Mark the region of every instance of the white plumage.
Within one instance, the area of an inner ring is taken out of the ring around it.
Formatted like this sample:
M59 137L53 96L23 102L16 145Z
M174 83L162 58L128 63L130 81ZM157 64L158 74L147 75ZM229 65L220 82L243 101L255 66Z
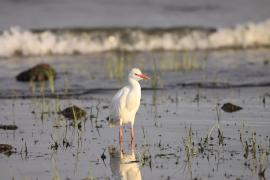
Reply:
M110 163L110 165L112 173L112 179L119 180L140 180L142 179L140 170L139 165L136 160L135 154L133 148L131 152L132 153L127 154L123 152L121 151L123 150L115 150L117 149L113 147L109 147Z
M120 126L119 137L120 143L122 143L122 124L127 124L128 122L131 126L132 130L131 134L132 138L132 144L133 142L134 136L134 132L133 128L135 117L140 105L141 93L141 87L138 81L144 79L151 79L142 73L139 69L135 68L133 68L130 72L128 76L128 80L129 84L118 91L114 97L113 96L110 108L109 125L110 127L119 126Z

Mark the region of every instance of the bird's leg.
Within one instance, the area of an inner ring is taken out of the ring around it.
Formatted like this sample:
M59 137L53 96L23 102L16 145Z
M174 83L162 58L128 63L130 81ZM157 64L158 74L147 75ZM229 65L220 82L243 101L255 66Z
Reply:
M134 128L132 126L131 131L131 146L134 147Z
M120 126L119 131L119 143L121 147L122 145L122 126Z

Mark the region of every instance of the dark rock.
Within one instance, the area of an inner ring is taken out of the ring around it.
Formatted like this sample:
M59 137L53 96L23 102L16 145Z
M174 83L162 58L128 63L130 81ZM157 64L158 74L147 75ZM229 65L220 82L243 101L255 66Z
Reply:
M10 151L14 148L10 145L6 144L0 144L0 153L1 153L12 152Z
M44 64L39 64L27 70L20 73L16 76L16 79L19 81L27 82L32 81L46 81L50 79L50 78L55 79L56 77L56 72L50 65L43 63Z
M86 116L86 111L76 106L72 106L70 107L69 107L60 112L61 114L67 118L75 120L75 119L79 119Z
M0 125L0 129L7 130L15 130L19 128L15 125Z
M235 105L231 103L227 103L223 104L223 106L221 108L223 111L231 113L234 112L238 111L242 109L242 107Z

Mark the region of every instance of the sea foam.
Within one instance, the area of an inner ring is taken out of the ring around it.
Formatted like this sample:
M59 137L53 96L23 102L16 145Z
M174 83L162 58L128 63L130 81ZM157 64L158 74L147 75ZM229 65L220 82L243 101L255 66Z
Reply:
M17 27L11 27L10 29L3 31L0 35L0 57L8 57L16 55L28 56L39 55L62 54L87 54L96 52L100 52L116 50L135 51L174 50L172 51L191 50L204 50L228 48L252 48L270 46L270 19L260 23L250 23L242 25L238 25L232 28L221 28L213 30L201 28L187 28L155 29L125 28L105 29L83 29L77 30L73 29L43 30L35 31L27 30Z

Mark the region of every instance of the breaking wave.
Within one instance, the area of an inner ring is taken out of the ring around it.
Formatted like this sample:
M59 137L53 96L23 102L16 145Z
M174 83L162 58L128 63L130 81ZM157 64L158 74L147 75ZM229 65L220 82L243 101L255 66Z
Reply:
M182 27L157 29L129 28L111 28L89 29L60 29L38 30L26 30L19 27L13 27L0 33L0 57L8 57L16 55L28 56L37 55L64 54L87 54L91 53L117 50L132 51L144 51L167 50L173 51L194 50L207 50L229 48L253 48L270 46L270 19L260 23L250 23L236 26L232 28L225 28L215 29Z

